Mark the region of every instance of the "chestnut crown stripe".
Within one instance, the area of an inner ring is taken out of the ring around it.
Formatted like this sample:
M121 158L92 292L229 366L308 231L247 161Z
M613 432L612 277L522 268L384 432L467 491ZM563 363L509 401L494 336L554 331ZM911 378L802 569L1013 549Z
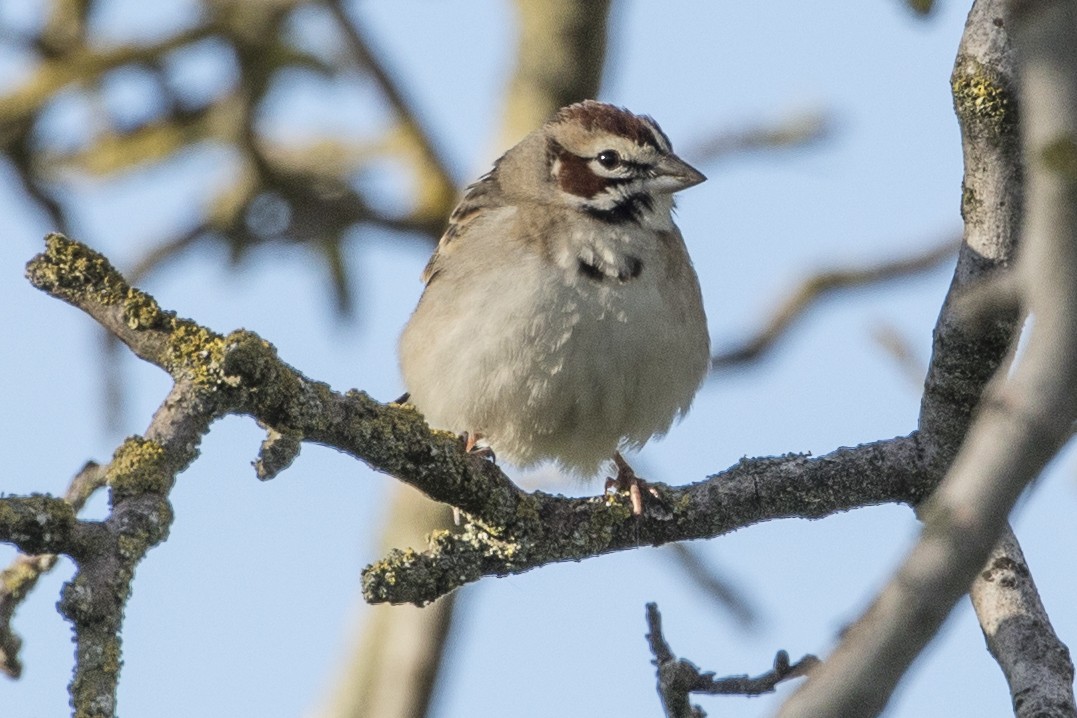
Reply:
M650 117L635 115L626 109L591 100L587 100L561 109L553 118L552 123L577 123L588 131L600 130L629 139L641 145L648 145L662 152L671 152L671 144L667 136Z

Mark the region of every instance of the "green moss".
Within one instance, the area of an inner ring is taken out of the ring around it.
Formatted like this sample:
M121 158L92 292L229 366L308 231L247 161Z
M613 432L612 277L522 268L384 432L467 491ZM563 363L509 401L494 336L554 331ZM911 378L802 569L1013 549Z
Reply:
M118 548L121 558L128 563L139 560L146 552L150 543L147 536L141 532L136 532L132 534L121 534L118 540Z
M158 443L133 435L127 439L116 449L106 475L106 480L113 493L113 502L120 498L150 493L165 495L172 485L173 477L166 465L166 453Z

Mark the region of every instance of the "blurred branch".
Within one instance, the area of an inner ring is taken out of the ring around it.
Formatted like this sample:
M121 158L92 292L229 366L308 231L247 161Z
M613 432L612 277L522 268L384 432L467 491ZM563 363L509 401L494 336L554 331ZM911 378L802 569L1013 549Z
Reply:
M954 73L954 94L966 151L966 197L973 192L976 203L965 202L966 242L950 294L1010 255L1017 235L1016 228L1022 205L1018 152L1027 160L1027 201L1018 271L1026 306L1035 317L1025 350L1014 368L991 377L964 439L942 483L920 510L925 526L916 545L864 615L844 635L836 650L782 708L780 717L875 716L884 709L896 684L973 582L994 580L1000 566L1017 565L1015 545L1005 534L1007 517L1018 497L1070 436L1077 413L1077 363L1077 223L1077 81L1077 48L1071 40L1077 13L1073 3L1043 0L1012 3L977 0L969 17ZM1002 660L1018 716L1077 716L1072 689L1073 667L1048 622L1034 628L1040 642L1006 646L1015 652ZM936 331L936 348L922 411L921 431L938 442L973 416L960 389L984 376L978 372L946 385L930 385L945 369L958 370L955 358L979 342L1014 338L1015 316L999 317L994 335L972 335L948 298ZM1026 661L1036 663L1035 676L1005 669ZM990 356L996 369L1008 342L996 341ZM971 171L1001 158L1007 163L981 175ZM1020 101L1021 135L1016 132L1014 87ZM999 536L1004 539L991 564L985 565ZM942 444L928 458L937 460L951 449ZM991 611L977 613L989 631ZM1066 159L1061 167L1054 163L1056 147ZM971 251L982 248L975 265L970 262ZM936 437L928 433L931 425L942 427ZM995 600L1008 600L1009 596L995 592ZM976 592L986 599L986 586Z
M392 109L399 125L397 135L405 145L409 145L415 150L409 153L413 158L418 179L414 214L415 220L442 223L456 197L456 184L449 171L447 163L436 146L427 128L423 127L416 112L393 77L386 69L383 61L376 57L367 38L362 35L359 25L349 18L341 0L327 0L326 4L343 33L349 49L358 65L372 77Z
M755 335L739 344L717 351L712 358L712 372L737 367L759 359L772 349L815 304L843 290L866 288L887 282L902 279L932 270L953 257L959 246L953 239L908 256L884 261L871 266L825 270L803 280L778 307Z
M769 150L805 147L829 139L833 133L833 120L824 112L806 112L790 116L777 123L753 125L742 129L722 131L707 139L696 143L684 152L683 156L692 158L697 163L715 162L731 155Z
M917 15L924 17L929 16L933 11L935 7L935 3L934 0L905 0L906 6Z
M155 245L141 256L128 272L131 283L142 281L155 269L165 262L178 256L192 247L210 231L210 226L206 224L201 224L184 232L165 242Z
M783 650L776 653L772 670L755 677L745 675L716 678L714 672L703 672L691 662L685 659L677 659L662 634L661 616L655 603L648 603L646 607L648 630L647 638L657 671L659 692L665 714L669 718L705 718L705 713L700 707L691 705L690 694L757 696L773 692L780 682L805 675L818 663L818 659L808 654L794 664L790 664L788 653Z
M36 585L39 578L55 566L59 556L53 553L37 554L23 554L18 555L9 566L0 572L0 671L15 679L20 678L22 666L18 655L22 641L12 628L11 622L18 607ZM72 480L63 498L76 515L93 493L105 484L105 470L96 463L88 462Z
M24 124L42 110L58 91L74 83L94 81L107 72L126 65L142 63L210 36L215 28L203 26L181 31L161 42L149 45L123 45L106 49L100 49L79 45L67 48L63 56L47 58L37 66L29 78L14 90L0 98L0 128L17 127ZM0 134L0 144L7 145L8 138Z
M282 240L308 243L324 265L339 308L350 309L350 276L341 247L347 232L356 225L374 225L433 242L457 193L444 161L399 88L338 2L295 0L249 3L226 0L206 4L192 26L172 32L159 41L97 48L84 34L85 20L92 3L56 1L49 5L51 15L43 28L27 40L38 49L40 58L20 84L0 98L0 150L11 159L25 189L60 229L70 229L65 205L72 188L71 172L112 175L151 163L162 163L194 147L210 144L236 152L240 169L236 181L217 190L200 224L214 228L202 236L228 245L235 260L257 243ZM395 126L382 136L341 152L344 140L320 138L311 146L286 147L263 136L256 126L266 100L285 72L301 70L327 76L340 75L343 69L295 46L290 19L298 8L323 5L332 13L363 72L371 77L397 117ZM35 132L52 104L72 87L102 109L107 77L124 68L151 75L161 100L144 109L150 117L131 124L99 110L76 147L59 145ZM211 98L194 101L180 95L171 76L170 61L176 52L208 40L220 44L236 63L237 80ZM416 171L418 189L414 206L395 214L373 207L353 185L358 169L386 156ZM186 232L166 238L137 263L141 276L188 244ZM272 222L262 222L267 205L273 207Z
M89 143L76 149L46 147L39 151L39 163L52 175L58 175L62 171L77 171L101 178L130 171L138 166L163 161L205 142L215 142L227 146L236 142L239 124L244 114L247 100L240 92L232 92L216 99L203 107L188 109L175 108L170 114L137 126L120 128L110 127L95 135Z
M517 142L560 107L597 96L606 55L610 0L550 0L546 2L514 0L517 17L517 49L515 66L506 90L501 128L496 144L497 154Z
M354 646L340 668L323 706L311 715L321 718L423 718L429 711L456 613L459 609L459 594L450 594L423 608L411 606L375 606L367 609L361 632L353 638ZM380 546L386 551L395 546L421 542L432 530L443 530L452 525L452 511L445 505L431 501L404 484L397 484L384 514Z
M870 336L886 355L891 358L904 377L908 380L910 387L922 388L923 383L927 368L925 363L917 354L909 337L903 334L893 323L886 321L878 321L870 327Z
M758 624L758 615L752 604L735 586L707 564L699 550L682 543L674 543L667 546L666 554L673 556L684 575L696 588L701 595L712 598L717 605L730 614L742 628L752 628Z

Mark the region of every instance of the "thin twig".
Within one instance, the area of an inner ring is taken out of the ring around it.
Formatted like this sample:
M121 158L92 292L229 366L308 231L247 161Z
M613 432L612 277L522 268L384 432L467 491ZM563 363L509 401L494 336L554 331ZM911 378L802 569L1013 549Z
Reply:
M654 659L652 663L657 669L657 688L667 718L704 718L706 714L699 706L693 706L690 701L690 694L756 696L773 692L778 684L786 680L806 675L818 662L818 658L809 654L791 665L787 651L781 650L776 654L772 669L754 677L744 675L715 678L714 672L703 672L691 662L685 659L678 659L669 646L662 633L661 616L655 603L647 603L646 610L648 629L647 640Z
M712 358L711 371L733 368L754 361L771 350L806 313L817 303L833 294L843 290L868 287L930 271L954 256L960 244L955 240L949 239L942 243L910 256L883 261L873 265L825 270L807 278L784 300L754 336L738 344L716 352Z

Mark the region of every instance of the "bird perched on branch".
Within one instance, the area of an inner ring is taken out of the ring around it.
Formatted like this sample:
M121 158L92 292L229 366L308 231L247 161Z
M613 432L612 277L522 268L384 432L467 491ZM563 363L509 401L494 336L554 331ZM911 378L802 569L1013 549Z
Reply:
M468 449L487 447L519 467L550 459L574 474L593 475L612 457L618 472L613 484L632 493L634 513L642 513L640 482L619 453L664 433L688 409L709 365L709 341L698 281L682 237L672 218L673 193L703 182L705 177L673 153L669 140L653 119L593 100L565 107L496 161L492 170L467 189L422 276L426 288L400 339L400 364L410 399L432 426L465 434Z

